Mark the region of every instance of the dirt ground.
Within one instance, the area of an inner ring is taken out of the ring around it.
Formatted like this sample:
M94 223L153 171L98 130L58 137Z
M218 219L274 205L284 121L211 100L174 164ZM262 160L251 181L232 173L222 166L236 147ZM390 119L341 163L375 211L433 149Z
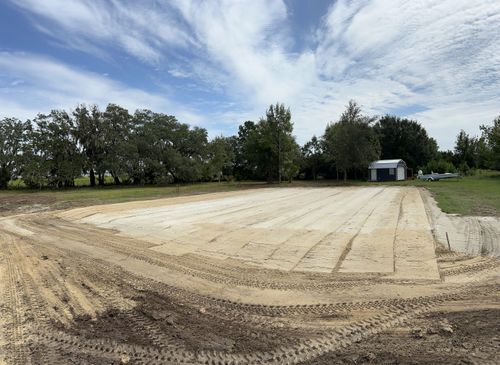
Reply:
M498 258L451 251L436 242L436 227L430 212L432 202L414 188L352 188L264 189L81 208L10 215L0 218L0 364L382 364L499 364L500 283Z
M244 193L216 194L202 200L189 197L178 198L173 205L171 199L158 202L153 206L149 203L122 204L76 209L58 215L64 219L116 230L123 234L150 242L155 245L150 249L172 255L183 255L191 253L223 259L233 258L255 266L288 271L315 272L376 273L414 279L440 279L434 253L434 244L430 226L419 191L414 188L360 187L354 188L320 188L312 189L294 188L255 190Z

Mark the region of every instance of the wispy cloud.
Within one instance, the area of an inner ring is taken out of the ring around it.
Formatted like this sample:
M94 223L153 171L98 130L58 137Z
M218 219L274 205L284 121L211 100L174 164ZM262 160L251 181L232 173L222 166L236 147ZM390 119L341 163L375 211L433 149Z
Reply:
M160 62L166 48L171 47L186 47L194 44L191 38L182 30L170 8L151 2L146 7L144 3L134 2L107 1L49 0L40 1L34 0L18 0L13 3L27 13L35 16L34 21L41 31L45 32L65 45L79 50L93 54L97 52L109 55L109 51L116 47L120 47L129 54L144 61L155 64Z
M71 108L80 103L95 104L105 107L107 103L115 103L127 108L132 112L136 109L149 108L156 111L177 115L183 122L204 124L205 118L183 106L178 105L160 94L128 87L120 82L112 80L105 76L71 67L52 59L24 53L8 53L2 52L0 56L0 68L5 75L0 86L0 105L2 105L1 116L16 116L22 118L31 118L39 112L47 112L54 108Z
M452 147L456 132L461 128L476 134L480 123L488 122L500 113L500 3L496 0L429 0L424 2L387 0L335 1L313 29L308 37L300 37L309 41L299 53L292 51L299 37L290 30L291 11L282 0L262 0L242 1L218 0L211 1L177 0L166 3L158 1L135 2L131 1L19 0L16 5L32 17L34 24L64 45L95 55L107 56L116 48L152 67L151 74L161 70L183 83L179 89L197 89L218 96L210 110L202 111L206 104L185 94L182 101L193 110L197 110L213 127L227 130L253 115L253 120L261 116L268 104L281 100L291 106L299 141L303 142L313 134L321 134L327 122L337 119L347 101L353 97L364 106L367 112L381 114L393 110L424 110L407 116L420 119L444 148ZM122 105L130 101L165 105L162 97L151 92L133 89L106 79L111 95L96 88L71 90L73 98L90 98L96 94L103 100L112 96ZM47 94L60 91L54 85ZM58 81L68 84L62 75ZM128 90L122 96L119 88Z

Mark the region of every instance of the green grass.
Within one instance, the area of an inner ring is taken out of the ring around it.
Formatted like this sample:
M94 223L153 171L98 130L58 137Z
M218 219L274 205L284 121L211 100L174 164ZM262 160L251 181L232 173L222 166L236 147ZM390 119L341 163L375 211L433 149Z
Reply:
M77 187L81 187L90 186L90 178L87 176L84 176L74 179L75 185ZM111 176L104 176L104 183L109 185L114 183L113 177Z
M26 188L26 186L23 181L24 180L17 178L19 179L15 179L8 182L8 187L11 189L22 189Z
M22 187L22 181L14 181L16 188L0 191L0 205L10 203L14 207L17 203L26 205L33 204L49 204L54 208L122 202L137 200L143 200L222 191L229 191L247 188L268 186L277 187L286 187L343 186L342 181L328 180L319 180L317 181L295 181L288 183L269 185L262 182L240 182L201 183L161 186L109 186L92 188L86 187L58 190L30 190ZM364 186L379 185L410 186L425 187L433 194L439 206L444 212L465 215L481 215L500 216L500 172L484 171L468 177L431 182L416 180L409 180L402 182L396 182L374 183L358 181L349 181L348 186ZM83 178L77 181L77 185L87 185L88 181Z
M74 179L75 187L81 187L90 186L90 178L87 176L83 176ZM22 179L14 179L16 180L11 180L8 185L10 189L22 189L26 188L26 186L23 181ZM106 185L110 185L114 183L112 176L105 176L104 179Z
M423 187L429 190L432 194L441 210L447 213L465 215L477 215L500 216L500 171L478 171L475 175L429 182L420 180L408 180L401 182L369 183L368 184L411 186Z
M144 200L171 197L182 195L190 195L214 192L238 190L253 187L266 186L266 183L256 182L246 182L244 183L232 182L212 183L201 183L161 186L110 186L90 188L86 187L56 190L44 189L40 190L20 189L0 190L0 205L4 205L5 210L14 210L18 206L28 206L37 204L48 205L55 209L68 207L115 203L138 200Z
M500 172L484 171L473 176L467 176L460 179L452 179L433 182L428 182L420 181L413 183L418 186L423 186L430 190L437 202L439 207L446 213L452 213L464 215L479 215L500 216Z

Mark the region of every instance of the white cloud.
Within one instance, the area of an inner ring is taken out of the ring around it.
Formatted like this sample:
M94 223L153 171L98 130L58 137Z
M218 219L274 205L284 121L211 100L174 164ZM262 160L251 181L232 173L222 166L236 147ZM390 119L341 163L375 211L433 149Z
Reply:
M292 107L298 138L303 142L313 134L321 134L327 122L336 119L349 99L354 98L362 104L367 112L379 114L416 105L427 110L408 116L420 119L444 148L450 148L460 128L475 132L481 122L489 122L500 110L500 41L500 3L496 1L444 1L410 2L379 0L354 2L339 0L332 5L316 32L317 47L299 54L288 53L287 37L293 36L282 32L288 22L286 9L282 1L244 3L206 2L201 5L184 0L180 4L182 14L207 53L209 60L220 65L221 70L229 75L226 87L241 101L240 106L255 111L261 110L274 101L284 101ZM454 126L454 133L449 130L446 125Z
M148 108L155 111L176 115L180 121L192 124L205 125L205 119L196 112L172 102L160 94L129 87L106 76L91 72L83 71L48 58L22 53L8 53L2 52L0 56L0 69L4 80L0 86L0 117L9 116L15 116L19 118L32 118L39 112L47 112L52 109L61 108L66 109L76 107L78 103L95 104L105 107L109 103L115 103L128 109L133 112L137 109ZM11 77L13 81L23 80L24 82L12 85Z
M453 149L457 134L462 129L472 136L481 136L479 126L484 124L490 125L494 118L500 115L499 104L498 98L481 101L468 103L457 102L448 104L437 105L430 109L423 112L415 113L412 117L424 123L428 131L431 136L441 136L441 141L447 142L444 149Z
M298 37L290 31L290 12L282 0L261 0L243 1L221 0L207 1L177 0L166 3L154 1L142 2L93 2L86 0L20 0L15 3L35 18L36 25L68 46L105 57L109 48L117 46L130 55L148 64L153 64L183 82L182 88L217 93L221 110L201 113L214 129L234 126L253 115L254 120L263 115L267 106L277 101L286 102L291 108L299 141L304 142L313 134L321 134L327 122L336 120L349 99L355 99L370 113L380 114L417 105L426 111L407 115L419 119L443 148L451 148L460 127L473 132L500 113L500 3L496 0L445 0L405 1L389 0L335 1L318 24L311 37L300 37L314 41L303 47L293 48ZM130 100L154 104L160 96L133 89L138 97L130 97L130 89L123 95L115 88L111 87L113 97L126 99L117 102L124 104ZM103 95L90 84L90 90L70 89L75 98ZM195 108L204 106L203 102L186 98L185 103ZM58 80L68 85L63 72ZM54 86L48 91L64 94Z
M116 46L120 47L134 57L153 64L159 63L162 57L162 49L169 47L185 47L194 43L181 29L171 11L153 3L149 3L149 8L135 2L74 0L17 0L13 3L27 13L36 15L35 22L39 29L47 33L65 45L94 55L98 53L109 57L109 50Z

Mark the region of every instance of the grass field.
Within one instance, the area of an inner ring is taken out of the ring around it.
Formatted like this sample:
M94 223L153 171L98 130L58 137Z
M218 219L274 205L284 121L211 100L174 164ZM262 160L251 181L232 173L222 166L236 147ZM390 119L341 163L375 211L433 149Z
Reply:
M230 191L245 188L270 186L261 182L240 182L201 183L161 186L109 186L93 188L85 187L88 183L88 179L81 178L75 184L80 188L61 190L28 190L23 188L0 191L0 205L5 205L10 201L22 201L26 204L49 203L56 207L78 206L160 198L179 195L195 194L222 191ZM433 194L439 206L444 212L465 215L481 215L500 216L500 172L484 171L475 175L457 179L444 180L435 182L428 182L417 180L410 180L402 182L373 183L358 181L349 181L348 185L364 186L369 185L397 185L425 187ZM279 187L322 186L340 186L344 184L333 180L320 180L318 181L294 181L290 183L282 183ZM22 182L16 180L11 187L22 187ZM279 185L270 185L276 187Z
M34 208L39 207L48 206L52 209L59 209L72 207L124 202L138 200L144 200L171 197L175 196L199 194L223 191L231 191L235 190L261 186L266 186L266 183L256 182L247 182L243 183L233 182L223 182L219 183L200 183L164 186L110 186L92 188L88 187L84 187L58 190L44 189L40 190L32 190L24 188L4 190L0 190L0 215L15 211L31 211L30 206Z
M444 180L436 182L427 182L421 181L415 182L416 185L423 186L432 192L440 208L447 213L454 213L464 215L483 215L500 216L500 172L484 172L473 176L465 177L461 179L456 179Z

